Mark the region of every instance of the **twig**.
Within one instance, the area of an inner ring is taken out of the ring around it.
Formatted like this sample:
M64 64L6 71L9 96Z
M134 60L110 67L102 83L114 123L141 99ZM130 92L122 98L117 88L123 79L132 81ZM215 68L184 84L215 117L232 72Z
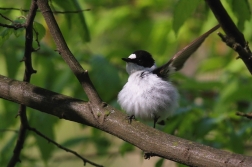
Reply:
M89 11L92 9L84 9L80 10L68 11L61 11L53 10L52 13L57 14L76 14L87 11ZM23 9L15 8L5 7L7 8L0 7L0 10L18 10L24 12L29 12L29 10L27 9ZM42 12L39 10L37 10L37 12Z
M22 24L18 23L16 23L10 19L0 13L0 16L9 21L13 24L11 25L0 23L0 26L10 28L12 28L16 30L20 28L26 27Z
M49 5L47 0L37 0L37 2L39 9L40 9L50 31L56 45L59 53L70 68L80 83L83 89L87 95L90 103L90 107L93 109L92 112L93 116L102 124L104 120L106 114L103 111L102 100L99 95L89 77L87 70L84 70L80 64L76 59L69 49L66 42L54 17L51 11L51 9Z
M249 113L237 112L236 115L248 118L248 119L252 119L252 112Z
M18 23L12 20L5 16L0 13L0 16L9 21L13 24L11 25L0 23L0 26L10 28L14 28L15 30L20 28L24 28L26 26L24 24Z
M33 51L38 51L40 48L40 43L38 39L39 34L34 27L33 30L35 32L36 38L35 40L38 46L38 48L34 49L33 47Z
M0 129L0 132L12 132L19 133L19 131L18 130L6 129Z
M30 127L28 129L31 131L35 132L38 135L47 140L47 141L52 143L58 147L66 151L67 152L69 152L73 154L83 160L84 164L85 167L86 163L88 163L94 166L99 167L103 167L103 166L90 161L87 159L83 157L79 154L78 153L67 148L63 146L52 140L34 128Z
M52 11L52 13L57 14L77 14L85 11L89 11L92 9L84 9L82 10L68 11Z
M32 28L33 30L33 23L36 13L37 8L38 8L36 3L33 1L31 2L31 7L30 12L27 18L25 26L26 28L25 50L24 55L25 70L23 80L24 81L28 83L30 82L31 75L36 72L32 67L32 63L31 58L32 51L33 33ZM21 162L19 158L19 157L25 141L27 129L29 126L26 114L26 106L22 104L20 104L18 113L19 113L21 123L20 127L19 134L16 145L13 152L13 155L10 160L8 164L8 167L13 167L15 166L17 162Z
M13 21L0 13L0 16L9 21L13 23Z
M0 26L8 28L12 28L16 30L20 28L23 28L25 26L23 25L18 23L14 23L13 25L4 24L0 23Z

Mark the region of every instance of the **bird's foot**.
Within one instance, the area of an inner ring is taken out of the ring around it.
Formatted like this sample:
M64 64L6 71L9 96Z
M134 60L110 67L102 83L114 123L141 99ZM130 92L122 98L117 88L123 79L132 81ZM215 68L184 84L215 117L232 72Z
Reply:
M151 153L144 153L144 159L150 159L152 157L156 156L156 154L149 152Z
M154 123L153 127L154 129L157 122L160 117L161 116L155 116L154 119Z
M135 120L135 116L134 115L130 115L126 117L126 118L131 125L132 120Z

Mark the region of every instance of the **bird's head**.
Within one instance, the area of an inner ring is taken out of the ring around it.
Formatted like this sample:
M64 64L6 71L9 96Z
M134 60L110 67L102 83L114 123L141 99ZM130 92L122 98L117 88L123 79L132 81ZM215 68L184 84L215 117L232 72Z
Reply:
M151 55L151 54L146 51L142 50L138 50L134 52L127 58L123 58L121 59L127 62L126 67L127 72L130 74L131 74L137 71L142 70L147 70L151 71L155 69L155 62Z

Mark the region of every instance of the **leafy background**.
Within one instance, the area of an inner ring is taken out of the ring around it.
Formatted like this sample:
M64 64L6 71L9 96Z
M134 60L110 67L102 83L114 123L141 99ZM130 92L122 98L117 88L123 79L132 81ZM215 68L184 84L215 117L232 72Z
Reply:
M118 93L127 80L128 75L125 71L125 63L121 61L121 57L126 57L134 51L142 48L152 53L157 65L161 65L180 49L198 36L218 23L204 1L198 0L158 0L154 1L150 0L141 1L133 0L129 1L123 0L96 1L88 0L83 1L73 0L54 0L49 3L54 10L65 11L88 9L92 10L73 14L54 14L57 20L64 36L71 50L84 68L89 70L91 78L103 100L119 109L116 99ZM180 106L175 115L168 120L166 127L157 127L167 133L214 147L231 151L237 153L248 155L252 155L251 146L252 121L236 116L235 112L252 112L252 83L251 76L241 60L236 60L237 54L225 45L214 32L204 43L198 51L188 61L181 71L172 75L171 80L178 89L180 94ZM159 167L167 165L168 161L156 158L146 161L142 160L142 152L131 145L99 130L56 118L49 115L28 109L29 119L31 125L64 146L74 150L93 161L108 166L154 166ZM40 45L40 50L33 55L33 66L39 72L32 76L31 83L38 86L60 93L82 99L87 100L86 96L78 82L68 67L55 50L55 46L41 13L37 13L34 26L39 35ZM22 162L16 166L68 166L72 165L79 166L83 165L81 160L49 143L31 131L27 137L21 157ZM22 81L24 66L20 61L24 53L24 29L15 30L0 27L0 74ZM18 105L0 98L0 166L5 166L10 158L17 138L17 132L20 122L16 117ZM222 2L228 12L248 41L252 40L251 0L223 0ZM0 10L0 13L17 22L24 23L27 13L19 10ZM1 1L1 7L13 7L21 9L29 9L30 1L10 1ZM0 23L12 24L1 17ZM38 45L34 40L34 47L38 49Z

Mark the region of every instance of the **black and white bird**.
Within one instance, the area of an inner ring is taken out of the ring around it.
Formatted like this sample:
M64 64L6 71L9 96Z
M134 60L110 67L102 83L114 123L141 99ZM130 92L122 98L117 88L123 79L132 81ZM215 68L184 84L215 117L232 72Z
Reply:
M118 102L122 108L129 115L129 119L135 118L139 118L143 120L154 120L154 129L158 120L164 120L174 112L178 106L178 100L179 96L177 90L168 79L170 73L176 71L180 70L183 66L185 62L191 55L203 42L207 36L219 28L219 24L205 33L185 47L173 56L167 63L160 67L156 67L155 62L151 54L146 51L142 50L138 50L134 52L127 58L122 58L122 60L126 61L126 70L129 75L128 81L127 82L119 93L118 96Z

